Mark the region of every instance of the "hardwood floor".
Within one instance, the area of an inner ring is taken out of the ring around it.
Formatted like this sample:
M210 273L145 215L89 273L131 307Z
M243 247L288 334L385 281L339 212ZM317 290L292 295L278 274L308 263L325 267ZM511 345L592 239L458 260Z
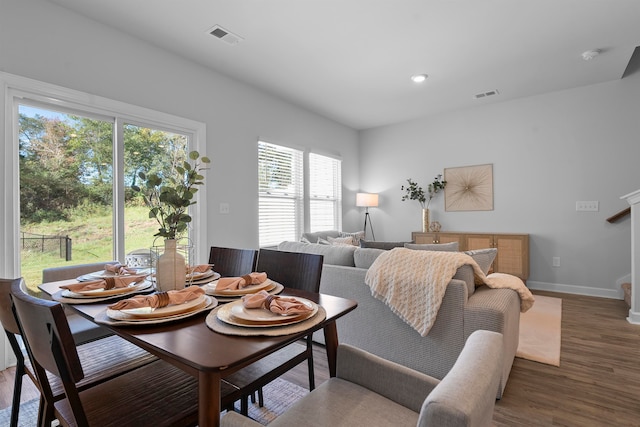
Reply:
M494 426L640 426L640 326L629 324L626 319L628 308L624 301L548 292L534 292L538 294L563 298L562 323L562 342L560 368L516 358L503 398L497 402L494 414ZM10 406L13 387L13 369L0 372L0 408ZM324 348L318 346L314 352L317 386L329 378ZM283 378L308 388L306 364L301 364ZM39 396L37 390L30 384L23 388L22 401ZM25 376L25 384L30 381Z

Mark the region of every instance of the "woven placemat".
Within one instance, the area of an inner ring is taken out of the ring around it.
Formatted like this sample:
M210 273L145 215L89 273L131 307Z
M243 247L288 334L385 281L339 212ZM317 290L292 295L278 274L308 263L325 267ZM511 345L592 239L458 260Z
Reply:
M221 334L243 336L280 336L287 335L304 331L317 325L326 319L326 310L322 307L318 305L318 312L312 317L301 322L290 325L269 327L243 327L228 324L218 319L217 312L222 306L216 308L209 313L206 318L206 325L212 330Z

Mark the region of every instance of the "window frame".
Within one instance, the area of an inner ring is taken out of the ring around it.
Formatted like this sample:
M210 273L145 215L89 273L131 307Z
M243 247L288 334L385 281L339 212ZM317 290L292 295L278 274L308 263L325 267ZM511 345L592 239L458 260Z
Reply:
M19 212L20 190L18 148L18 103L61 109L85 115L114 118L114 138L122 140L124 123L184 134L190 139L190 150L196 150L204 155L206 151L206 124L146 108L39 81L6 73L0 71L0 83L2 87L4 101L0 105L0 130L4 136L4 174L0 175L3 205L1 210L4 220L0 233L0 275L4 277L20 277ZM123 155L123 144L114 144L114 179L118 181L114 186L114 259L124 260L124 179L122 175ZM193 250L194 259L199 260L207 256L207 222L205 218L206 200L206 191L200 191L194 196L198 202L193 207L193 215L192 229L198 230L197 235L205 238L191 240L195 242Z
M256 145L256 149L258 169L260 168L260 159L258 153L258 148L260 143L270 144L275 146L298 151L302 154L302 201L301 212L296 217L296 233L295 240L298 240L303 232L309 232L311 221L311 210L310 206L311 202L310 186L311 176L310 168L311 164L310 159L311 154L330 158L340 162L338 177L339 180L337 193L334 199L335 221L336 219L335 229L342 230L342 159L339 155L331 154L325 152L308 149L290 144L277 143L272 141L267 138L259 137ZM258 200L258 233L260 236L260 198L263 196L260 190L260 184L258 180L257 186ZM265 244L259 240L259 247L274 247L273 243L271 242ZM315 198L312 200L321 200Z

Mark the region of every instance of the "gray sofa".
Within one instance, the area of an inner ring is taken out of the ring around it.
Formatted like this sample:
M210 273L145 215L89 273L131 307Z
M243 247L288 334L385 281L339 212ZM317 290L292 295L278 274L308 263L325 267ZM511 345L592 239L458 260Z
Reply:
M503 367L497 398L501 397L508 379L518 345L520 310L520 299L515 291L508 289L490 289L484 285L476 287L471 266L461 267L449 284L435 322L428 335L423 337L391 311L384 303L373 297L364 280L368 268L384 250L344 245L324 245L299 242L283 242L278 245L278 250L321 254L325 257L320 289L322 293L353 299L358 302L358 308L337 321L339 341L357 347L388 360L395 362L439 379L444 378L457 359L468 337L476 330L487 330L503 333ZM323 343L323 335L315 334L313 340Z

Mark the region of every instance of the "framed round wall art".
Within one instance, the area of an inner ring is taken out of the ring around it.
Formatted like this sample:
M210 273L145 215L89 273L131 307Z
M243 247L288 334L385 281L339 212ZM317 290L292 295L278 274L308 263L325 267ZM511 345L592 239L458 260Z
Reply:
M444 168L444 179L447 183L445 189L445 211L482 211L493 210L493 175L492 164L448 168Z

